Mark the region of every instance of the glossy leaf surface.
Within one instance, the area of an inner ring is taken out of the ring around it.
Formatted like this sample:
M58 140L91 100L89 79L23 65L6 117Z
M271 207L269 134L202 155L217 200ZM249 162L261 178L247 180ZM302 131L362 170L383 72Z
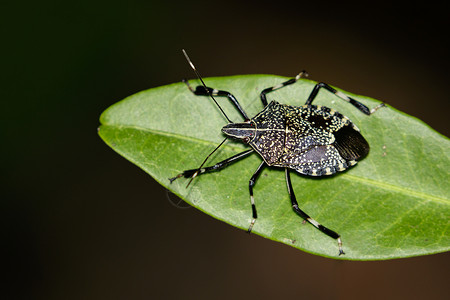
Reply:
M447 251L450 246L449 224L450 208L449 161L450 141L419 120L387 106L369 117L327 91L321 91L313 103L335 109L351 119L359 128L371 147L369 155L348 171L330 177L310 178L291 172L292 182L300 207L313 218L341 235L346 253L341 259L369 260L399 258ZM256 153L219 171L199 176L186 189L187 179L181 178L170 184L168 179L187 169L197 168L205 158L224 138L221 129L227 122L210 98L194 96L182 82L136 93L109 108L101 115L100 137L111 147L121 155L143 169L165 187L195 207L216 218L247 231L251 218L251 210L248 187L248 181L262 160ZM283 169L266 167L257 182L254 191L259 217L252 232L311 253L337 258L338 250L336 241L322 233L309 224L302 224L302 220L291 208ZM253 116L263 109L259 96L260 91L284 81L285 77L262 75L240 76L204 79L208 86L233 92L249 116ZM268 99L295 106L303 105L316 82L302 80L295 84L268 94ZM225 145L211 157L206 165L211 165L249 148L245 145L235 141L227 141ZM239 122L243 119L226 98L217 98L219 102L232 121ZM371 108L377 105L379 101L345 92ZM192 85L198 84L194 79Z

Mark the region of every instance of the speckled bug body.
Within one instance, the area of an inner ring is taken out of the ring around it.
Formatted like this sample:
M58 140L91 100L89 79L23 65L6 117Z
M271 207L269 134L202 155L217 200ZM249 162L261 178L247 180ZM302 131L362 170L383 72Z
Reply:
M186 58L202 83L194 89L185 81L190 91L198 96L209 96L214 101L229 123L222 128L222 132L227 136L219 146L211 153L207 157L199 168L185 171L170 179L170 183L178 178L183 177L192 179L199 175L221 169L255 152L259 154L263 160L249 181L249 190L252 209L252 218L247 232L252 230L257 218L257 213L253 193L253 188L262 170L267 166L284 168L288 191L293 210L300 216L322 232L338 241L339 255L344 254L340 235L334 231L322 225L308 215L299 208L292 186L290 175L291 168L302 175L311 176L331 175L337 172L345 170L354 165L369 153L369 145L360 132L357 126L340 113L328 107L311 105L321 87L345 101L351 104L366 115L370 115L385 104L379 105L371 110L365 105L324 83L317 83L306 101L305 105L299 107L282 104L275 101L268 103L266 95L273 91L295 83L303 76L308 76L304 70L294 78L262 91L260 96L264 109L253 118L249 118L235 97L229 92L214 89L206 86L187 55L183 50ZM208 167L202 167L208 159L229 137L240 140L252 148ZM227 97L245 120L241 123L235 123L230 120L215 99L214 97Z
M365 157L369 151L369 146L357 127L345 116L325 106L306 105L299 107L291 106L272 101L266 106L264 110L248 121L243 123L232 123L223 127L222 132L231 137L240 139L249 144L264 160L268 166L291 168L304 175L313 176L331 175L339 171L343 171L356 164L357 160Z

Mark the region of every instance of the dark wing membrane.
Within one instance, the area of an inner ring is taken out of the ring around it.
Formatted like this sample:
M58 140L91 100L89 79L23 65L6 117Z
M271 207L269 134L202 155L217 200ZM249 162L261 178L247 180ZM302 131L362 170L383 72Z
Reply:
M348 161L353 160L359 160L365 157L368 153L370 148L369 145L362 135L350 125L348 125L343 127L337 131L333 133L335 137L335 141L333 144L338 151L342 158Z

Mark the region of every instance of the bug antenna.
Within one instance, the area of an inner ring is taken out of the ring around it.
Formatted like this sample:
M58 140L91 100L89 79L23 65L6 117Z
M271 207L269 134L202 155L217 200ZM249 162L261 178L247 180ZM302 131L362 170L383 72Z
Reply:
M192 68L198 78L201 82L203 86L208 93L208 94L218 107L229 123L233 123L227 116L221 107L215 99L212 94L210 90L205 84L202 78L192 62L184 49L182 49L182 51L191 68Z
M202 168L203 166L212 154L216 151L224 144L227 139L227 136L210 154L206 157L200 166L192 176L186 187L187 188L195 177L200 173L202 172Z

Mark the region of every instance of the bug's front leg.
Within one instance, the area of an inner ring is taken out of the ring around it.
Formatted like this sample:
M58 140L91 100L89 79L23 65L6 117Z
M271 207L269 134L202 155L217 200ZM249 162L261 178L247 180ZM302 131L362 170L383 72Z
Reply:
M339 234L332 230L331 230L324 226L320 224L315 220L308 215L299 208L296 199L292 186L290 176L290 170L287 168L285 168L285 172L288 191L294 211L299 215L305 220L307 221L322 232L331 237L337 240L339 249L339 255L345 254L342 247L342 242Z
M187 86L192 93L198 96L208 96L213 95L211 96L227 97L231 103L232 103L242 116L243 117L245 121L250 119L249 118L243 109L234 95L229 92L221 90L214 89L209 87L205 87L201 85L197 86L194 90L191 86L187 80L182 80Z
M253 193L253 188L256 182L256 180L262 171L266 164L264 160L259 166L257 170L254 173L249 181L249 189L251 202L252 208L252 220L247 232L250 233L255 223L257 218L257 214Z
M199 175L221 169L238 160L247 156L253 152L255 150L251 149L250 149L235 155L218 163L212 166L195 169L188 170L184 171L176 176L172 178L169 178L170 182L171 183L178 178L182 177L189 178L194 178Z

